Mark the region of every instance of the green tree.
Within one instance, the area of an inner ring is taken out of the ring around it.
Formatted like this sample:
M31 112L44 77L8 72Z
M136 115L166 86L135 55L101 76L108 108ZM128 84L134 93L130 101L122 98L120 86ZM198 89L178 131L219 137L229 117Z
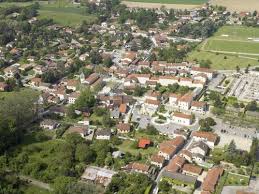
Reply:
M91 108L95 105L95 98L93 94L89 88L86 89L82 91L81 91L80 95L75 102L75 107L76 109Z

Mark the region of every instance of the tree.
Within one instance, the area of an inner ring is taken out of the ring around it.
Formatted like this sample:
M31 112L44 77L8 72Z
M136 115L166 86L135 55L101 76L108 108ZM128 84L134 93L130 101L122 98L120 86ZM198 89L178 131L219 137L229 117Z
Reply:
M105 58L103 62L105 66L109 68L110 67L113 65L113 62L111 58L110 57L106 57L108 58Z
M31 90L20 90L22 91L12 93L6 97L0 98L0 153L7 150L10 146L18 143L23 135L23 130L34 120L37 113L37 105L35 105L38 96L36 92Z
M91 63L96 64L100 64L102 62L102 58L99 52L93 51L90 53Z
M229 145L227 149L227 152L232 155L236 152L236 145L234 141L235 140L232 140Z
M54 191L55 194L69 194L68 189L69 185L74 184L76 183L76 179L71 177L59 176L61 177L57 177L54 181L53 187Z
M240 67L238 66L236 66L236 72L239 73L240 71Z
M79 161L79 162L83 162L87 164L89 164L95 161L96 157L96 155L95 151L91 149L88 145L84 143L80 143L80 144L76 146L75 159Z
M246 110L251 111L256 111L257 109L257 103L254 99L254 101L249 102L246 107Z
M76 99L74 107L77 109L90 108L92 108L95 104L95 98L93 94L89 88L86 89L82 91L81 90L80 96Z
M171 188L170 184L165 180L161 180L163 181L160 181L158 187L160 191L164 192L168 192Z

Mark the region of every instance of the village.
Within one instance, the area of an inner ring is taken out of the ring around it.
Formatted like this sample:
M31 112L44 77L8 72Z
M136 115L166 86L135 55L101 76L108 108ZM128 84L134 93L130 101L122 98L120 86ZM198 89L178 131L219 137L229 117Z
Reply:
M216 71L203 61L188 61L184 56L196 45L204 40L203 33L183 32L187 24L193 25L203 21L211 22L220 26L226 23L241 25L240 18L249 16L249 13L241 13L237 16L207 5L191 11L176 11L172 14L162 9L155 10L158 19L153 26L147 29L137 25L135 19L128 19L122 24L118 22L118 15L113 14L109 20L86 26L82 25L80 30L49 23L44 28L55 35L49 36L49 40L45 40L49 50L31 51L22 43L22 35L0 48L0 93L14 92L17 88L37 91L38 97L36 104L37 110L37 118L35 122L41 130L51 132L53 140L64 138L70 134L76 134L87 142L104 142L113 146L109 158L104 155L105 165L86 165L80 177L80 181L91 182L107 188L116 174L121 171L128 173L140 173L148 176L154 182L146 191L154 194L167 192L205 194L220 193L228 194L259 193L259 180L253 176L256 165L244 160L250 154L258 159L257 155L251 151L259 135L256 123L258 97L258 70ZM253 119L243 123L238 119L237 112ZM32 17L27 20L30 25L41 25L37 17ZM239 159L225 157L226 154L241 154ZM12 12L10 17L14 20L19 17L19 13ZM232 124L228 119L232 116L236 116ZM129 155L133 155L130 160L125 160ZM119 164L114 167L115 159ZM256 185L251 189L248 184ZM169 26L163 31L163 25Z

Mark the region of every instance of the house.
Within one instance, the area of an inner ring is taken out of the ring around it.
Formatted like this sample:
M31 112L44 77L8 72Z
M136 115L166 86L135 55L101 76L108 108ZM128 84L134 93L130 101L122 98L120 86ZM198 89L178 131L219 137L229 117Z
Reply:
M68 104L74 104L76 100L80 95L80 93L78 92L72 92L74 93L70 93L68 96Z
M172 172L179 172L185 163L186 162L184 158L178 155L177 155L175 156L174 156L172 160L171 159L168 165L167 165L165 169L167 170L165 171Z
M181 129L176 129L173 134L172 136L175 138L176 137L180 136L184 138L186 141L187 139L188 138L190 133L189 129L185 128L179 128Z
M129 133L131 128L130 124L126 123L121 123L117 124L117 132L120 133Z
M103 129L101 130L97 130L96 133L96 139L101 140L110 140L111 136L111 130L109 129Z
M8 84L4 83L5 82L0 82L0 91L7 91L8 89Z
M207 144L201 141L197 141L199 142L193 142L188 148L189 151L193 154L199 154L203 156L206 156L209 151L209 148Z
M30 84L35 87L39 87L41 85L42 81L42 79L37 77L35 77L31 79Z
M178 124L188 126L192 124L193 122L193 120L192 115L182 113L178 112L174 112L172 117L172 121Z
M124 54L121 60L122 64L124 65L128 65L132 63L136 58L137 57L137 53L135 52L128 52Z
M140 140L139 138L138 144L138 148L143 148L144 149L151 145L151 141L150 140L145 138L141 138Z
M81 80L81 83L84 84L91 85L99 79L99 75L96 73L94 73L90 75L89 74L88 78L84 79L86 80Z
M89 126L90 125L90 121L89 118L85 117L82 119L84 120L78 121L78 124L85 125L85 126Z
M182 169L182 173L186 175L188 175L196 177L200 175L202 173L203 169L199 167L192 164L184 164Z
M47 129L52 130L58 127L59 125L59 123L53 120L49 119L44 119L44 120L40 122L40 127L44 129Z
M112 178L117 172L104 168L97 167L93 166L88 166L85 170L81 177L81 180L91 181L95 183L101 184L106 187L107 186L108 186L112 179Z
M202 114L204 114L207 108L207 106L206 102L197 101L193 101L191 104L191 111L196 112Z
M157 154L153 154L155 155L152 155L150 161L151 159L151 164L156 166L160 168L162 168L164 166L165 162L165 158L164 157Z
M181 97L181 95L180 94L170 93L169 96L169 105L173 106L177 106L178 105L178 101Z
M211 80L215 75L215 71L211 70L212 69L197 67L193 66L191 69L190 74L193 76L195 76L202 73L206 75L209 80Z
M171 172L167 171L165 171L162 173L162 177L167 179L168 181L168 179L172 179L172 182L180 184L178 185L180 186L188 186L194 188L196 187L197 182L197 178L192 176L185 175L180 173Z
M184 160L186 160L190 163L192 163L192 153L188 150L184 149L178 154L182 157L186 159Z
M127 111L127 104L121 104L119 108L119 110L120 114L125 115Z
M66 88L69 90L76 91L78 85L78 81L76 80L71 79L67 81L67 82Z
M131 163L127 165L122 169L124 169L131 172L136 172L146 174L150 173L149 172L150 166L145 164L134 162Z
M76 133L80 135L81 137L85 138L88 134L88 127L86 126L80 125L76 125L78 126L73 126L69 127L68 132L69 133Z
M193 102L193 97L192 93L188 93L186 94L180 98L178 100L178 105L180 109L185 110L189 110L191 106L192 100Z
M184 138L180 137L177 137L171 140L165 141L159 144L159 150L158 155L162 156L167 160L168 160L181 149L185 142Z
M166 75L167 76L159 76L159 80L158 82L163 86L173 85L174 84L179 82L179 78L178 77Z
M54 114L56 114L60 116L66 116L66 114L65 107L63 106L53 106L49 108L49 113Z
M47 67L45 67L41 65L38 65L33 68L33 69L36 75L40 75L44 74L47 70Z
M11 78L18 74L19 72L19 70L17 66L16 65L12 65L12 66L7 67L4 69L4 73L5 77L10 78Z
M201 190L204 192L214 193L215 191L216 186L220 178L223 174L224 173L224 169L220 167L215 167L211 169L210 169L207 174L201 186Z
M142 85L145 85L148 80L150 79L151 75L149 74L131 74L127 77L130 78L137 78L138 82Z
M156 100L146 99L143 105L143 111L144 115L146 113L150 115L154 114L157 109L158 109L160 105L160 101L158 100Z
M156 101L160 100L161 96L160 92L155 91L153 90L149 90L145 95L145 99L148 100L152 101Z
M218 138L218 135L211 132L198 131L194 131L191 136L192 136L194 140L199 141L203 141L211 148L213 148L217 142Z

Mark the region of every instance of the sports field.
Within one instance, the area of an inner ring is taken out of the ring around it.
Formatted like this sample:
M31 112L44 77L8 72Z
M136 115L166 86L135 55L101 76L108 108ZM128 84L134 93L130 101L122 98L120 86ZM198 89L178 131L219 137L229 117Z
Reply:
M214 36L206 40L199 45L196 50L189 54L189 59L192 60L197 59L198 61L202 60L211 59L213 68L218 69L234 69L237 65L241 67L246 67L248 64L253 65L258 65L259 53L259 28L248 27L236 26L224 26L217 31Z

